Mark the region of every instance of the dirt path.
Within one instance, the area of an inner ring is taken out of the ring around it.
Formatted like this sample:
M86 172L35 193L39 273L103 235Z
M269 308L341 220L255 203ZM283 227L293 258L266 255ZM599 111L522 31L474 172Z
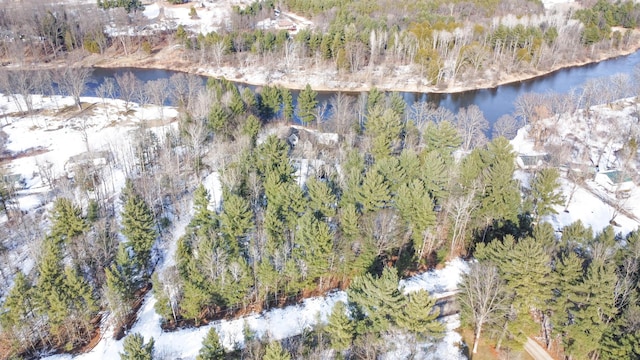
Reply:
M554 360L554 358L542 347L535 341L531 338L527 338L527 341L524 346L524 350L536 360Z

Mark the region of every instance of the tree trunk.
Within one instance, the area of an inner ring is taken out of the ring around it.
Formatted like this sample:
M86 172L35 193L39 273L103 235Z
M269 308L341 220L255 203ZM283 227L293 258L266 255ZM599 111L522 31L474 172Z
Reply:
M475 354L477 353L477 350L481 334L482 328L482 324L479 324L476 333L474 340L474 343L472 353Z

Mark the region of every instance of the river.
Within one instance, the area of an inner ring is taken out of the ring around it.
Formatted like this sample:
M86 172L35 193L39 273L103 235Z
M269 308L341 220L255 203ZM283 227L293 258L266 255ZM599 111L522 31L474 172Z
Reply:
M549 74L531 79L503 85L494 88L468 91L458 93L440 94L401 92L404 99L410 105L417 101L429 101L455 112L460 108L475 104L482 110L486 119L492 124L502 115L514 113L514 103L517 97L524 93L530 92L543 93L553 92L558 93L566 93L573 90L579 91L588 80L611 76L618 73L632 74L635 68L640 62L640 50L632 54L581 66L561 69ZM96 88L106 78L129 71L133 73L141 80L145 81L163 78L168 78L177 72L168 70L129 68L96 68L93 73L93 79L87 89L86 95L93 96ZM328 101L336 92L319 92L318 98L320 102ZM254 90L255 86L239 83L238 86L246 86ZM292 91L295 100L298 91ZM207 77L202 77L203 83Z

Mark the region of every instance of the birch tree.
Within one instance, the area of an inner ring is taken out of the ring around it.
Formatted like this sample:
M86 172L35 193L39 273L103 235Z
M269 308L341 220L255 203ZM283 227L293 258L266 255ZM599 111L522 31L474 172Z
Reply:
M471 266L469 273L464 276L458 296L461 308L461 315L464 320L473 326L474 330L474 339L472 353L476 355L482 332L486 326L495 322L502 317L507 309L507 291L502 279L500 277L497 268L491 264L481 263L476 263Z

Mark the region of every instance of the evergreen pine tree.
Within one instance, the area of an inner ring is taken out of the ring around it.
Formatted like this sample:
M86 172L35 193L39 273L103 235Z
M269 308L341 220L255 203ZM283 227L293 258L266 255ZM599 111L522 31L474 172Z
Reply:
M260 95L260 106L262 115L264 119L269 119L275 116L279 112L281 103L281 94L278 88L267 85L262 88Z
M515 157L510 144L504 137L499 137L489 143L486 150L481 153L484 165L487 169L485 173L485 188L484 192L481 196L481 207L478 214L487 221L496 220L501 224L505 221L518 222L518 216L521 200L519 186L517 181L513 179L513 172L515 171L514 158ZM484 225L490 225L489 222Z
M379 159L370 167L369 171L374 171L382 175L388 185L391 195L397 192L398 187L411 181L411 180L404 171L404 168L401 167L397 157L384 157Z
M369 112L365 126L365 134L369 136L372 142L371 151L373 157L377 160L390 155L395 149L397 144L401 141L400 137L403 129L403 124L399 115L390 109L383 110L382 108L376 107Z
M193 319L196 325L199 325L202 318L202 311L205 305L209 305L210 297L206 290L200 285L192 281L186 281L183 286L183 292L182 299L180 302L180 306L181 314L187 319Z
M559 175L558 170L554 168L545 168L536 173L531 183L531 197L533 205L533 214L535 219L538 220L545 215L557 214L557 212L554 208L554 206L559 206L564 204L564 198L561 191L559 181L558 183Z
M255 167L260 175L265 179L270 175L273 174L278 181L287 182L293 173L293 169L288 158L289 147L286 142L280 139L275 136L271 135L262 143L258 147L256 152Z
M174 318L173 309L172 305L171 300L164 290L164 285L160 279L158 274L156 271L152 276L152 288L154 297L156 301L154 308L157 314L161 316L161 321L165 321Z
M326 273L331 271L330 262L333 246L333 237L328 226L325 222L318 220L308 211L299 220L296 238L297 247L294 248L293 253L296 260L303 263L305 270L303 276L307 278L307 283L309 285L317 279L323 277Z
M6 296L5 300L0 309L0 326L5 334L10 332L14 334L16 338L23 339L24 334L31 331L34 327L34 315L33 286L27 277L20 270L15 277L13 286Z
M395 324L396 318L401 313L405 303L403 295L398 291L398 276L396 270L386 267L379 278L375 278L370 274L354 278L348 291L348 297L352 315L356 321L356 330L358 334L362 334L370 332L379 333L388 329L391 325Z
M137 274L145 278L148 276L151 258L151 252L157 236L157 233L152 212L142 197L136 194L133 196L129 197L124 205L124 209L122 215L122 233L127 239L127 246L131 249L133 256L133 261L136 267Z
M122 353L120 353L120 360L153 360L154 340L155 339L151 338L145 345L144 340L142 335L138 333L134 333L126 337L123 344L124 348Z
M406 102L398 92L393 92L387 99L388 103L388 107L396 113L401 119L404 117L406 109L407 104Z
M421 253L425 246L425 232L436 223L436 216L433 210L433 203L421 180L416 179L408 184L404 184L399 188L395 198L396 206L402 218L408 225L412 232L411 236L416 253L420 257L426 254Z
M216 223L215 212L209 209L210 199L210 195L202 183L195 189L193 198L194 206L194 215L189 223L189 227L195 229L201 228L203 227L207 229L214 227Z
M295 109L293 103L293 98L290 90L286 88L281 88L280 91L283 104L283 117L285 121L289 122L293 120L294 113Z
M399 327L412 333L417 334L423 337L431 337L443 335L445 329L443 325L437 321L440 311L434 309L436 302L424 289L419 291L407 294L407 299L400 315L397 317L396 322Z
M311 87L308 83L305 88L301 90L298 96L297 107L297 114L299 118L303 124L308 125L316 118L316 108L318 104L317 98L317 94Z
M359 236L360 232L358 223L359 217L356 206L353 204L349 203L340 208L340 214L339 212L340 222L340 227L342 234L346 239L350 240L354 240Z
M380 108L385 104L383 103L384 99L384 94L380 90L375 87L373 87L369 92L367 95L367 113L369 114L377 108Z
M261 128L261 123L259 119L252 115L249 115L246 119L242 128L242 133L250 137L252 147L256 146L257 137Z
M422 136L425 147L424 151L428 153L435 151L443 161L446 164L451 164L453 161L453 152L459 148L462 142L457 130L451 122L445 120L436 124L432 122L429 123L423 132Z
M240 254L240 244L243 238L254 225L253 220L253 214L250 209L249 203L241 197L232 193L228 193L224 199L223 206L223 210L220 215L220 230L227 238L227 247L225 251L232 256L236 256Z
M326 217L333 217L336 213L335 207L337 202L336 197L327 183L316 178L312 178L306 181L307 194L309 199L309 206L319 220Z
M585 227L583 223L579 220L566 226L563 229L560 241L561 250L566 253L576 250L579 252L589 244L593 239L593 232L591 227Z
M581 359L597 355L601 349L602 342L612 320L617 312L615 305L615 296L616 278L614 265L610 263L605 264L599 261L594 261L589 266L583 282L577 287L577 291L571 300L573 304L571 311L572 321L566 328L565 343L565 349L567 353Z
M64 292L65 288L65 279L62 264L62 252L59 245L52 238L48 237L43 244L44 248L42 257L38 266L39 277L36 285L36 289L38 308L47 318L51 331L55 335L59 335L63 324L67 315L67 305Z
M359 190L359 201L362 207L363 212L370 212L385 207L391 199L389 186L382 175L375 171L369 171L364 178L361 188Z
M52 222L51 235L53 238L68 242L74 237L79 235L87 231L89 227L85 220L81 217L81 209L73 205L69 199L65 198L58 198L54 203L51 218Z
M210 128L214 133L219 134L227 134L228 126L230 120L229 116L223 107L219 104L213 104L209 111L208 118L208 123Z
M421 175L420 177L424 184L426 190L431 198L438 202L449 194L450 191L449 186L450 181L447 166L445 162L442 158L436 151L431 151L433 152L424 153L421 160Z
M573 305L572 301L576 296L583 278L583 260L578 257L575 253L569 253L559 257L555 262L554 272L550 277L550 281L551 289L554 295L550 302L551 314L551 320L553 324L553 333L557 335L565 335L567 328L573 321L570 311Z
M354 334L354 326L352 322L346 314L347 306L341 301L335 304L329 317L326 329L330 339L331 348L340 352L349 349L353 340Z
M231 93L232 93L232 97L229 106L231 113L234 117L241 115L246 112L245 104L243 100L242 96L239 91L235 86L234 89Z
M224 348L220 342L219 336L215 329L216 328L211 327L203 341L202 346L196 359L197 360L225 360L225 352Z
M273 341L268 343L266 347L265 356L264 354L263 360L290 360L291 356L286 350L282 348L281 344L277 341Z
M405 148L402 152L398 158L398 164L402 171L406 177L403 182L407 183L414 179L419 178L424 170L423 171L421 161L420 159L415 151Z
M128 251L125 246L121 243L118 249L115 260L109 268L105 269L105 296L110 310L118 323L122 322L131 311L135 292L137 288L137 284L135 276L132 261L129 256Z

